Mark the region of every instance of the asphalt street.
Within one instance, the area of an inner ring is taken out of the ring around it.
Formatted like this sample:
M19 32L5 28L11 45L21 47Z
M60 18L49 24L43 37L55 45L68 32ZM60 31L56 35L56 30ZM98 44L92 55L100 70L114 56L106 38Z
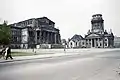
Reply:
M58 57L43 59L26 60L24 61L16 61L10 62L0 63L0 80L120 80L120 74L119 76L120 68L120 50L115 50L117 51L110 51L97 53L93 53L84 55L78 55L66 56Z

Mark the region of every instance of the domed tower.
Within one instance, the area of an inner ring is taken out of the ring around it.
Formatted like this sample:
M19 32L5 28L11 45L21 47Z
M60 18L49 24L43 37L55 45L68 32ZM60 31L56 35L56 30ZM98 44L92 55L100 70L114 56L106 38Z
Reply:
M102 14L96 14L92 16L92 20L91 21L92 27L91 31L94 33L97 33L102 34L104 31L104 21L102 17Z

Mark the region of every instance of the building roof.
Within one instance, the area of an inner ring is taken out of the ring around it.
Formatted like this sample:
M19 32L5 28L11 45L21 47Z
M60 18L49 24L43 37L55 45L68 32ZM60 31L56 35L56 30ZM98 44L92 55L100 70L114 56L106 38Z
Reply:
M16 23L10 24L8 25L12 25L25 22L31 20L36 19L34 20L42 19L46 19L55 24L56 23L46 17L40 17L38 18L32 18L21 21L20 21Z
M92 17L98 16L102 16L102 14L96 14L92 15Z
M59 29L57 29L53 27L41 27L41 29L46 30L56 31L59 32Z
M101 37L102 35L95 33L91 33L87 35L85 35L86 40L87 39L95 37Z
M91 38L104 37L114 37L113 33L109 34L106 32L102 33L104 34L95 33L91 33L85 36L86 40L87 38Z
M21 27L11 26L11 28L20 29L30 28L32 27L24 26L26 27Z
M46 19L55 24L55 22L54 22L48 18L46 17L41 17L39 18L35 18L38 19Z
M75 34L70 40L75 41L79 41L85 39L80 35Z

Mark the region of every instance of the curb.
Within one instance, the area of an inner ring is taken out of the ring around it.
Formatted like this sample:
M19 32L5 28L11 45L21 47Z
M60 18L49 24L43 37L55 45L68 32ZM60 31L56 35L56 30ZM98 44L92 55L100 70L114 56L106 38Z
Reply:
M49 58L62 57L67 56L78 55L82 55L80 54L74 54L68 55L64 54L66 55L53 56L43 57L32 58L26 59L20 59L16 60L18 59L14 60L14 57L13 60L6 60L0 61L0 63L5 63L18 61L33 60L42 59L48 59L46 58L50 59Z
M13 60L15 59L11 60L6 60L0 61L0 63L4 63L17 61L22 61L29 60L42 59L49 58L53 58L51 57L44 57L40 58L33 58L27 59L23 59Z
M80 53L74 54L68 54L67 56L66 52L65 55L52 56L42 57L31 58L25 59L19 59L13 60L15 59L11 60L1 60L0 63L6 63L10 62L19 61L32 60L40 59L44 59L48 58L49 60L49 58L60 57L69 56L76 55L84 55ZM108 51L103 51L99 53L106 52L110 52ZM97 53L95 52L90 52L93 53ZM87 54L88 54L88 53L87 52ZM86 55L86 54L85 53L85 55Z
M42 57L31 58L25 59L20 59L16 60L18 59L14 60L14 57L13 60L4 60L0 61L0 63L5 63L10 62L19 61L32 60L40 59L44 59L49 58L47 59L51 58L58 57L70 56L72 55L61 55L57 56L54 56Z

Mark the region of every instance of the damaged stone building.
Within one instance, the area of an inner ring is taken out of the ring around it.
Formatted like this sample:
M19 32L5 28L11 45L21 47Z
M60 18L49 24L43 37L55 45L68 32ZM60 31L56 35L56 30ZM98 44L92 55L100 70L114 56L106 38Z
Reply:
M12 48L40 48L42 47L51 48L52 45L56 45L61 43L61 41L60 30L56 28L55 27L55 22L52 21L46 17L43 17L39 18L34 18L19 22L18 23L10 24L12 32L12 36L11 45Z

